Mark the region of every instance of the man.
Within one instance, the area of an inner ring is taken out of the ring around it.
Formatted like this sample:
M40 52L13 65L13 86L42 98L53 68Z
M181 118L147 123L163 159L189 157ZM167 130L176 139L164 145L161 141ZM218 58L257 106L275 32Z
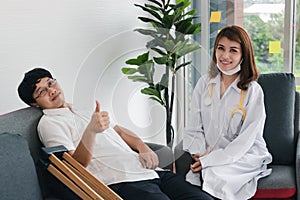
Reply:
M25 74L24 78L18 88L18 92L21 99L30 106L38 107L42 109L44 114L41 119L38 126L38 131L40 139L46 147L50 147L60 145L64 145L72 156L90 171L94 176L98 178L106 184L124 199L132 200L136 199L163 200L172 199L176 200L209 199L213 199L199 188L188 183L180 176L168 171L156 171L158 164L158 157L142 140L129 130L116 124L110 120L108 112L101 111L100 103L96 100L96 109L90 118L83 115L65 101L64 93L58 82L52 76L50 72L45 69L39 68L35 68Z

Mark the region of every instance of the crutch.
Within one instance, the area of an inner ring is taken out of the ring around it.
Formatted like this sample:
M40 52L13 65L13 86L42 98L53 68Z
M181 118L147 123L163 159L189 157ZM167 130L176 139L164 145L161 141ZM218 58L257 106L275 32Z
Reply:
M44 164L46 165L48 171L52 174L70 189L81 198L85 200L121 200L122 198L120 197L112 190L98 179L95 177L71 156L67 153L67 149L63 146L58 146L54 147L47 148L43 147L42 149L45 154Z

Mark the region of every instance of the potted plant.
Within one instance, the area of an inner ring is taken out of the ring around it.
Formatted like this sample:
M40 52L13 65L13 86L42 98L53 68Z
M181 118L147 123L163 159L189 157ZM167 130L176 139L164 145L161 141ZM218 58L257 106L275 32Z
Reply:
M140 8L148 14L147 17L138 17L142 22L151 24L150 29L143 29L139 28L134 30L151 38L146 44L148 51L134 58L127 60L125 64L133 66L122 68L122 73L126 75L131 80L135 82L143 82L147 84L140 92L144 94L149 95L151 99L159 103L165 108L166 116L166 139L168 146L172 147L174 136L174 129L172 125L172 116L174 103L176 74L181 69L190 65L192 61L184 61L183 57L190 53L200 49L200 46L191 40L191 35L198 34L201 30L201 24L193 22L197 10L186 11L191 4L190 0L178 0L173 4L168 0L147 0L150 2L143 5L135 4L134 5ZM154 77L156 67L163 67L165 68L163 73L159 81L155 82Z

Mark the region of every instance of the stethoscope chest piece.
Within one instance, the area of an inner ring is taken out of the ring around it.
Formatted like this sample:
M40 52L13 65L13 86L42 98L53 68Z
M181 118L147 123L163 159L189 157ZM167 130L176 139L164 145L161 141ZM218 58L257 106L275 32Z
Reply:
M212 101L212 98L209 96L207 96L204 100L204 105L207 106L211 105Z
M207 106L211 105L212 101L212 94L214 86L214 84L211 84L210 87L209 93L207 97L205 97L204 101L204 105Z

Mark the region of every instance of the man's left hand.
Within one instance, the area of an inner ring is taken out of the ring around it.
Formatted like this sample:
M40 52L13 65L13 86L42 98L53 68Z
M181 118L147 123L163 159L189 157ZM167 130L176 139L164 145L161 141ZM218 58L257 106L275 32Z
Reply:
M145 144L144 146L139 149L139 159L143 167L149 169L154 169L158 166L159 162L157 154L154 152Z

